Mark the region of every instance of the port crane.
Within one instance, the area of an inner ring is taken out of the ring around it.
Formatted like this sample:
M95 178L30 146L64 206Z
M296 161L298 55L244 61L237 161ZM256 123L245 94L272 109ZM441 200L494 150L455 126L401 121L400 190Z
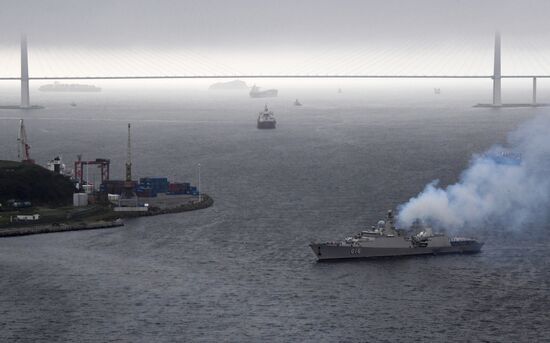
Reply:
M34 160L31 159L30 154L30 145L28 141L27 135L23 119L20 119L20 123L18 137L17 139L18 143L18 158L24 163L30 164L34 164Z
M109 180L110 163L109 159L98 158L94 160L86 161L82 160L82 155L77 155L78 160L74 163L74 173L75 179L79 181L81 185L85 184L85 180L87 182L89 181L84 179L84 166L91 165L97 165L101 172L101 184L105 181Z
M127 157L125 165L125 174L124 191L123 193L125 198L131 199L135 197L136 199L134 191L134 184L132 180L132 176L131 141L131 125L132 124L128 123L127 150ZM136 205L137 206L137 201Z

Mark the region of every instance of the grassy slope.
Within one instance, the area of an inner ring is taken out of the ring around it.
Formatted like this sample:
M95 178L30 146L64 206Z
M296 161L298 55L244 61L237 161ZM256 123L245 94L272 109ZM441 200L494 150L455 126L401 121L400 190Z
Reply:
M4 203L7 200L11 199L28 200L37 205L56 206L70 204L72 201L72 195L74 191L74 185L68 178L54 173L38 165L29 165L13 161L4 161L0 160L0 202Z

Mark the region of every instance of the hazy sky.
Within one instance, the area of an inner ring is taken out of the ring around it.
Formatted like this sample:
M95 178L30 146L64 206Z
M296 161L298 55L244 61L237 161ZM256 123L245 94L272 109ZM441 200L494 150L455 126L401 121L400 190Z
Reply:
M46 0L1 0L0 14L1 34L6 39L24 29L37 44L49 44L72 45L76 44L113 45L175 45L240 47L258 46L300 46L314 44L324 45L336 40L353 44L374 41L387 41L396 42L414 39L423 40L442 37L482 35L493 31L498 27L509 35L528 34L546 35L550 30L550 21L546 18L550 12L550 2L546 0L381 0L228 0L224 1L212 0Z
M503 32L503 72L550 71L545 58L550 30L550 1L544 0L379 0L237 0L231 1L193 0L0 0L0 75L17 75L17 44L21 30L29 34L31 73L43 75L105 74L137 73L142 74L209 73L210 62L204 62L199 55L193 55L196 50L217 61L216 69L257 73L272 73L292 71L313 73L329 71L335 73L349 71L383 73L450 73L489 74L491 67L492 36L497 27ZM537 50L537 56L522 56L533 49ZM230 68L219 65L220 60Z

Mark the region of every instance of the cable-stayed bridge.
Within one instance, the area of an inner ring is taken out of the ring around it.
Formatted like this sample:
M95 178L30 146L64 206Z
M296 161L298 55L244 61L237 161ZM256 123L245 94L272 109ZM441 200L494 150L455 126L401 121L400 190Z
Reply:
M17 108L33 108L30 103L29 84L31 80L134 80L157 79L233 79L237 78L248 79L262 78L283 79L491 79L493 84L493 98L491 104L481 105L490 107L513 106L540 106L545 104L538 104L536 99L537 91L537 78L550 78L550 70L543 68L547 73L526 73L503 75L501 59L501 40L499 32L495 36L493 65L492 72L479 74L471 73L466 74L440 72L444 67L441 61L425 55L416 56L416 60L423 59L428 66L429 70L422 73L409 73L414 69L414 61L409 61L396 68L394 61L396 53L391 51L367 58L369 67L391 65L393 73L376 71L371 73L362 68L365 58L361 53L353 52L335 59L333 56L318 56L304 62L296 68L294 72L286 73L271 73L265 74L246 72L240 72L231 67L218 63L219 68L213 69L202 59L195 56L187 56L189 62L194 62L192 70L178 68L173 60L159 60L154 56L138 51L130 51L127 59L135 58L138 64L144 65L148 63L153 65L164 64L180 72L172 74L158 68L158 73L139 75L139 71L126 66L126 61L116 61L117 73L103 73L107 69L100 62L105 59L101 56L95 57L99 64L95 73L87 75L77 75L73 73L38 76L29 76L29 62L26 37L22 36L20 49L21 65L21 76L0 76L0 80L16 80L21 82L21 104ZM532 79L532 85L533 89L531 102L523 104L503 104L501 96L501 79L526 79ZM311 65L322 63L322 58L332 58L345 67L344 71L331 67L325 68L326 73L320 74L311 69ZM473 60L468 64L483 64L487 61Z

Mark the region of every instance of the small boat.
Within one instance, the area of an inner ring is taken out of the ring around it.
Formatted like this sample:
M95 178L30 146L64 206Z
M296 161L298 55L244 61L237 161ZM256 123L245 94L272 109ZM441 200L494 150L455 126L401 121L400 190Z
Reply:
M71 101L70 106L75 107L78 105L74 102L72 102Z
M297 98L294 103L295 106L302 106L302 105Z

